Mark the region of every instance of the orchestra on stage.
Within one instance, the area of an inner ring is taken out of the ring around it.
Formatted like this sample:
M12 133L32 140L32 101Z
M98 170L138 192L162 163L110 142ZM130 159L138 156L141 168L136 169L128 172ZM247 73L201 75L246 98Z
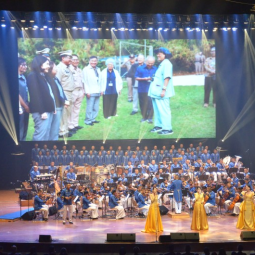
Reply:
M163 146L160 150L156 145L150 152L146 145L142 150L138 145L134 151L128 146L125 151L119 145L116 152L111 145L107 151L102 145L98 152L93 145L89 150L84 145L79 152L74 144L68 151L66 144L60 151L55 144L51 150L45 145L40 149L36 143L32 151L32 159L33 165L29 173L29 180L24 182L27 189L34 194L34 208L36 212L40 212L44 220L48 221L49 208L56 207L58 212L57 217L62 218L64 225L68 219L69 224L73 224L72 218L88 218L95 220L99 218L113 218L120 220L126 217L135 217L146 218L153 198L153 205L163 206L177 215L185 211L189 213L193 212L192 229L208 229L207 216L214 214L242 215L242 219L238 219L239 225L247 229L251 224L246 224L244 215L251 199L254 208L253 198L254 182L255 176L249 172L249 169L244 167L238 156L220 158L220 148L211 150L200 142L196 148L191 144L185 149L182 143L177 149L174 144L169 147ZM204 213L204 222L197 222L197 212Z

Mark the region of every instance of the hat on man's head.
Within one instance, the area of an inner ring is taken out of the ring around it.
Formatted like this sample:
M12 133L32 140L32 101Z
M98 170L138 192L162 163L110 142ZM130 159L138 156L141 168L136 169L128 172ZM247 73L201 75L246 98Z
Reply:
M211 47L211 51L215 51L215 47L213 47L215 46Z
M67 51L62 51L58 53L60 56L72 56L72 50L65 50Z
M167 58L171 58L172 57L172 53L166 48L165 47L161 47L157 49L154 51L157 55L157 53L161 53L165 54Z
M45 49L38 51L36 51L36 54L39 55L49 56L50 49L49 48L45 48Z
M135 55L134 54L130 54L129 57L130 58L135 58Z

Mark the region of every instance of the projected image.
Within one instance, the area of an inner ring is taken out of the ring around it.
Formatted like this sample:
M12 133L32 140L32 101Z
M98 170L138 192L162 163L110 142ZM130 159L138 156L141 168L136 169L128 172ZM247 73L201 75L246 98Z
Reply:
M18 39L19 60L18 65L19 87L20 141L73 140L94 140L135 139L212 138L216 138L216 122L215 109L216 105L215 56L215 40L142 40L74 39Z

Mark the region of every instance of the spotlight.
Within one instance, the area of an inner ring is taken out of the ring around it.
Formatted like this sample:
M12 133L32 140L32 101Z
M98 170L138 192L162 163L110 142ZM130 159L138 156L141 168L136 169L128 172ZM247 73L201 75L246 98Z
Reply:
M14 29L13 25L11 28L12 29Z
M72 29L77 30L77 27L75 26L73 26Z
M6 27L6 24L1 24L2 27Z
M118 30L123 31L125 31L125 29L126 28L122 27Z
M162 29L162 27L161 27L157 29L159 30L157 31L161 31Z
M111 30L115 30L114 26L113 28L112 26Z
M53 28L49 28L50 32L52 29Z
M32 26L36 29L39 27L36 25Z
M105 144L105 140L103 140L103 144Z
M46 29L48 27L46 25L42 27Z
M186 30L189 31L190 29L190 27L187 27Z
M61 28L62 27L57 27L57 31L58 29L60 32Z
M138 140L138 143L142 142L140 141L142 140Z
M227 31L227 28L225 27L222 28L223 31Z
M150 30L150 31L154 29L151 27L147 29Z
M234 27L233 26L232 31L237 31L237 29L238 28Z
M197 27L196 30L198 33L200 30L200 28Z
M224 139L222 139L222 142L224 142Z
M177 143L178 141L179 140L174 141Z

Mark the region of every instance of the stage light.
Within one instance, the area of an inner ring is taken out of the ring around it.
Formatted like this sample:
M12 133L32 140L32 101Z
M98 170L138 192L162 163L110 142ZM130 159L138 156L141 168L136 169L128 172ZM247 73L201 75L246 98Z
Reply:
M178 141L179 140L174 141L177 143Z
M39 27L36 25L34 25L33 28L37 29Z
M234 27L233 26L232 31L237 31L237 29L238 28Z
M13 25L11 28L12 29L14 29Z
M103 140L103 144L105 144L105 140Z
M190 29L190 27L187 27L186 30L189 31Z
M34 20L30 20L31 23L34 23Z
M198 33L200 30L200 28L197 27L196 30Z
M1 24L2 27L6 27L6 24Z
M162 27L161 27L157 29L159 30L157 31L161 31L162 29Z
M118 30L123 31L125 31L125 29L126 28L122 27Z
M61 27L57 27L56 29L60 31L61 29Z
M25 23L27 21L25 20L21 20L22 23Z
M72 29L77 30L77 27L75 26L73 26Z
M225 27L222 28L223 31L227 31L227 28Z
M166 28L165 27L164 31L168 31L170 29Z
M147 29L150 30L150 31L154 29L151 27Z
M53 29L51 28L47 28L51 31Z
M47 27L48 26L44 26L42 27L46 29Z
M224 139L222 139L222 142L224 142Z
M140 141L142 140L138 140L138 143L142 142Z
M113 28L112 26L111 30L115 30L114 26Z

